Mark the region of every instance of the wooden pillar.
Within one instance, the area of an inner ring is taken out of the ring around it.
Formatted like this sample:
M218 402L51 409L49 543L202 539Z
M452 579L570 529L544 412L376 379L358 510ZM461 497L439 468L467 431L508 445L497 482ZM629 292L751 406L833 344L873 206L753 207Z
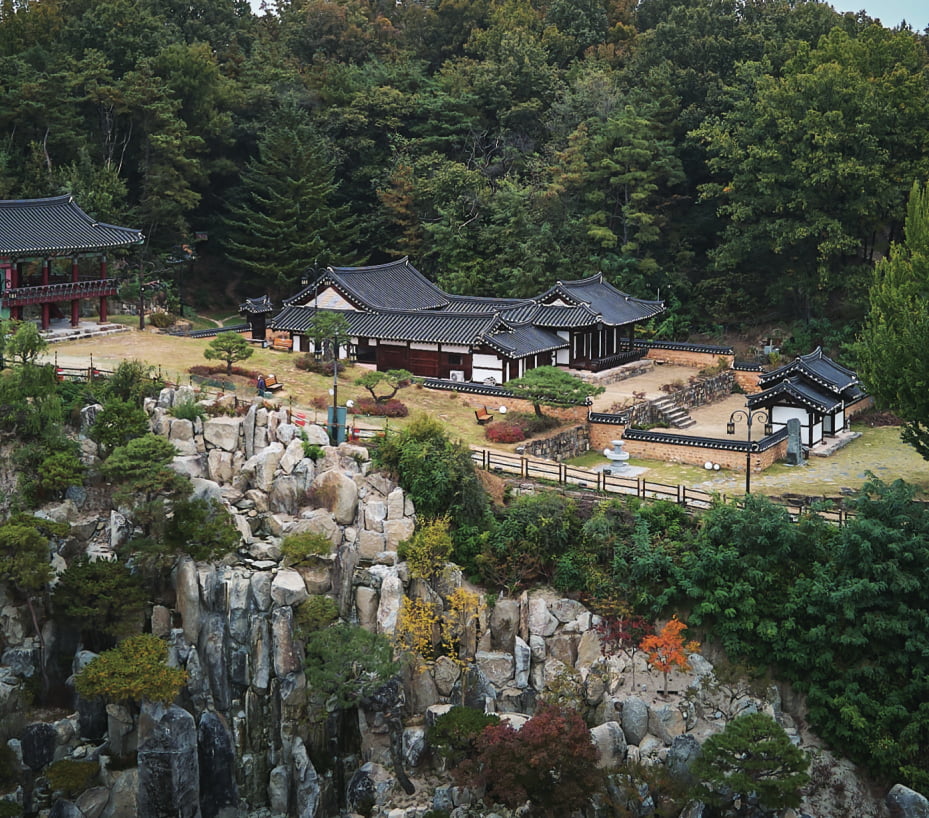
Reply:
M104 323L108 321L107 306L107 300L106 296L101 296L100 298L99 313L99 323ZM100 273L100 279L103 280L107 278L107 260L105 255L101 256Z
M50 325L50 305L47 301L41 304L41 326L43 330L47 330ZM42 286L49 286L49 258L44 258L42 264Z
M71 320L70 322L72 327L77 327L79 323L79 298L76 297L77 293L74 293L71 302ZM72 258L71 277L71 281L76 284L78 281L78 261L77 257Z

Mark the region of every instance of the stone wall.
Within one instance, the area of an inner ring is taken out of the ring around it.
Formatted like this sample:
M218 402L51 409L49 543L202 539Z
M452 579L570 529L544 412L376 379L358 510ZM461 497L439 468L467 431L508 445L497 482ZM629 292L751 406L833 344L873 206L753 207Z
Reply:
M744 452L716 449L715 448L641 441L625 440L624 447L632 457L701 466L708 462L719 464L721 468L744 472L746 459ZM753 472L761 472L786 456L787 443L786 438L765 451L751 454L751 468Z
M524 445L524 454L531 456L540 457L559 462L575 457L586 452L589 448L588 426L584 424L545 439L527 441Z

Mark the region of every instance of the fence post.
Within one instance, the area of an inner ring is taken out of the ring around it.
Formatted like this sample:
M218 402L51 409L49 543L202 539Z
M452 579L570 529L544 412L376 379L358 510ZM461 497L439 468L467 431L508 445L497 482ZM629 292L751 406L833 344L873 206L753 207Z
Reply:
M520 476L524 479L528 477L528 460L524 455L521 459L520 472Z
M637 485L638 494L643 500L646 496L645 487L645 481L641 478L637 478L638 487Z
M563 463L559 462L558 467L559 465L559 484L563 485L566 483L566 479L565 468Z

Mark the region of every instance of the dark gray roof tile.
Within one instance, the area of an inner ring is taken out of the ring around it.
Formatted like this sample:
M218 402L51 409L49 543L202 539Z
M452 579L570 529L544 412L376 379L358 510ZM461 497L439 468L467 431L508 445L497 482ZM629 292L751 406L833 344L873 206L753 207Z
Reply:
M75 253L94 250L103 250L140 244L145 239L141 231L95 221L81 209L70 195L41 199L0 201L0 257L14 258Z

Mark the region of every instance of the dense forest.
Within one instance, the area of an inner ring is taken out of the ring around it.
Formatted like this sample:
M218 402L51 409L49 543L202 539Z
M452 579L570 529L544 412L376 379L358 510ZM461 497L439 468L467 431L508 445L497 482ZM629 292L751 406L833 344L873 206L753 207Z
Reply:
M929 177L929 55L925 33L887 29L864 15L840 14L824 3L798 0L449 0L385 3L380 0L277 0L259 17L241 0L5 0L0 5L0 198L25 198L72 192L95 218L143 228L150 259L206 233L197 250L223 275L245 274L251 291L288 292L308 265L379 262L403 253L445 289L480 295L528 295L555 281L603 271L615 285L638 296L666 298L673 308L661 332L669 336L762 320L811 320L849 326L863 315L873 264L899 236L912 183Z

